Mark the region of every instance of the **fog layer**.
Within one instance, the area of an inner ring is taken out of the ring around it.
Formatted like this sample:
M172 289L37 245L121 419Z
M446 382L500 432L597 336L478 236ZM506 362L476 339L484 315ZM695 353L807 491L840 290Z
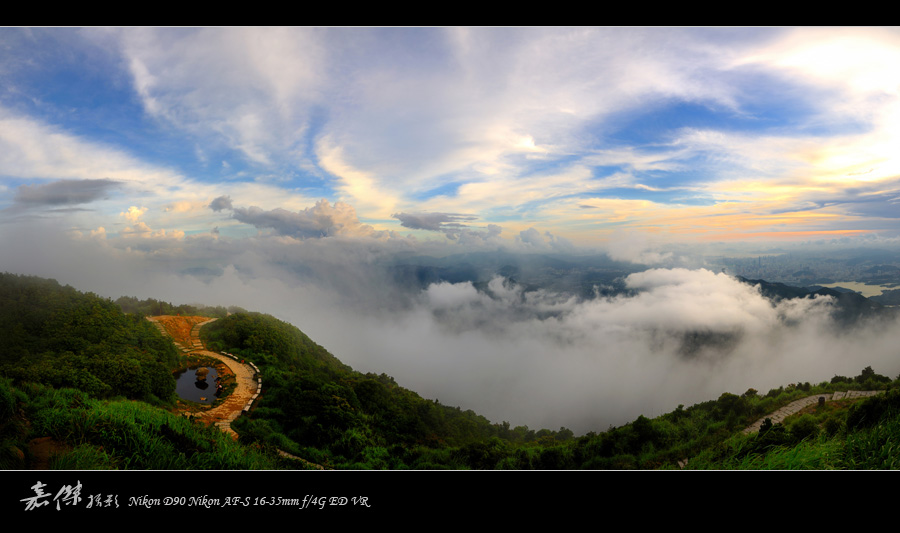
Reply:
M723 392L742 393L752 386L761 392L793 382L829 380L834 374L855 375L866 366L893 377L900 371L895 351L900 337L894 324L860 324L848 331L831 321L832 298L824 297L771 302L755 287L707 269L652 269L628 275L623 281L628 291L615 297L582 298L521 285L499 275L485 283L438 282L419 287L399 286L388 268L398 253L409 252L408 243L328 240L290 241L275 237L230 242L209 235L141 248L84 235L74 238L37 222L24 231L2 231L0 270L54 278L75 288L113 298L126 295L183 303L238 306L265 312L292 323L357 371L386 373L424 397L478 412L493 421L554 429L565 426L579 434L629 422L639 415L655 416L685 405L717 398Z

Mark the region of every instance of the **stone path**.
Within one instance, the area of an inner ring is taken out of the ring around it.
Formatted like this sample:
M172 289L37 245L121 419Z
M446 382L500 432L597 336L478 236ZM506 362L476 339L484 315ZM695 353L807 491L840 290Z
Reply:
M874 396L885 391L836 391L838 392L813 395L797 400L758 420L742 431L746 435L754 432L758 432L765 419L769 418L773 424L778 423L782 423L785 418L800 411L805 407L818 403L820 398L825 398L825 402L846 399L860 398ZM678 466L683 469L688 463L688 459L682 459L677 462Z
M778 423L782 423L785 418L798 412L805 407L818 403L820 398L825 398L825 402L845 399L862 398L876 395L885 391L838 391L838 392L814 395L797 400L758 420L742 431L745 435L754 432L758 432L765 419L769 418L773 424Z
M217 319L213 318L196 324L192 328L190 336L190 346L185 346L180 342L173 340L177 347L184 353L207 356L221 361L235 374L236 388L220 405L205 411L186 413L214 424L237 440L238 435L231 427L231 423L243 413L248 411L253 402L258 398L262 387L262 379L258 368L252 363L242 363L233 355L224 353L220 354L206 350L200 339L199 333L200 327ZM149 321L153 322L164 334L171 337L164 327L158 321L158 317L146 317Z

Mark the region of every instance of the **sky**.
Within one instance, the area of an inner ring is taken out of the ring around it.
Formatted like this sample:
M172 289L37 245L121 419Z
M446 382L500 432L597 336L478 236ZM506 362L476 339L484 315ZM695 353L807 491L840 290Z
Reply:
M743 343L724 363L684 363L657 332L702 327L769 334L769 351L804 345L821 325L811 311L808 325L784 334L779 323L790 311L772 306L742 315L741 305L762 303L696 263L663 264L676 246L703 252L739 245L760 247L814 242L895 243L900 235L896 202L900 194L900 30L893 28L734 27L150 28L0 28L0 270L50 277L111 298L129 294L181 303L235 304L274 314L293 323L354 368L389 373L424 396L475 409L495 420L584 430L719 394L725 385L746 388L749 367L775 386L784 372L814 368L806 347L793 359L762 364ZM590 303L552 294L522 295L498 282L489 302L469 284L438 284L411 296L395 292L377 267L393 257L474 251L606 253L617 259L661 267L643 298ZM665 375L665 396L632 400L629 409L612 409L613 390L660 388ZM845 337L822 348L838 371L854 376L862 367L834 351L853 344ZM696 315L684 311L684 293L705 285L722 289L697 300ZM671 325L666 314L650 313L678 300L685 323ZM533 393L550 383L570 389L563 399ZM597 331L607 332L608 354L596 356ZM707 318L701 310L734 306L736 313ZM873 348L875 362L890 361L887 345ZM866 343L892 340L866 334Z

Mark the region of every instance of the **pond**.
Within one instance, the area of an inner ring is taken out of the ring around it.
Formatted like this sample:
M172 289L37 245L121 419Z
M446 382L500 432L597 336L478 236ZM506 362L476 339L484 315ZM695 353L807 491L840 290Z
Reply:
M216 381L217 373L215 367L209 366L189 369L175 376L176 380L176 393L182 399L194 402L206 404L212 404L216 399ZM205 380L197 380L197 371L205 368L208 372Z

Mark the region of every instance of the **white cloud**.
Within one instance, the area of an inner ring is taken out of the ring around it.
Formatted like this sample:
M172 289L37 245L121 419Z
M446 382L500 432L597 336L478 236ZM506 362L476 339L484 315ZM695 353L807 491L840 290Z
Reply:
M0 166L5 176L12 177L44 180L48 179L109 180L128 183L139 182L145 187L161 191L167 188L184 185L185 180L175 172L146 164L119 149L82 139L59 128L28 117L22 116L0 107Z
M148 209L145 207L130 206L126 211L120 213L120 215L127 219L127 220L133 224L138 222L143 215Z
M253 162L267 164L284 157L284 151L291 150L304 128L309 106L326 94L322 85L325 68L322 43L317 37L319 30L308 28L131 28L113 31L120 42L136 88L147 111L176 127L205 139L214 134L221 143L240 151Z

